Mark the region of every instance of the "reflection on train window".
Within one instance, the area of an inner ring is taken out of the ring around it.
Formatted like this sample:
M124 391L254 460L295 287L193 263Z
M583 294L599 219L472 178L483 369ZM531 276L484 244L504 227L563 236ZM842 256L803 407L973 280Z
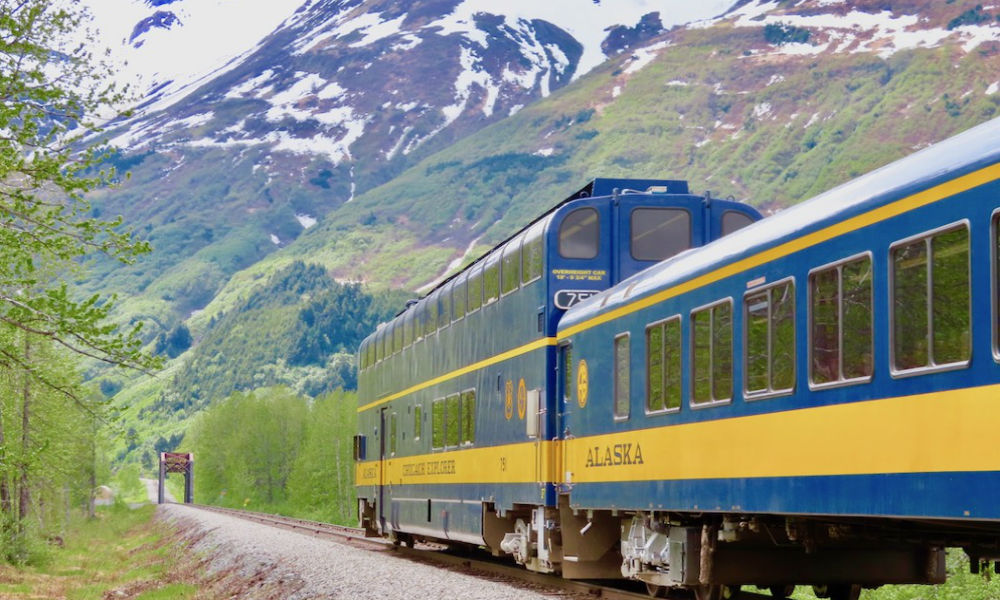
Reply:
M501 293L505 295L517 289L520 281L521 251L521 238L517 238L509 243L503 248L502 255L501 280Z
M559 252L561 257L574 259L591 259L597 257L599 246L599 216L596 208L584 207L569 213L563 220L559 229Z
M810 276L809 290L810 298L810 378L814 385L856 380L867 380L873 374L873 360L872 305L873 299L872 258L867 255L814 271Z
M664 321L648 326L646 330L647 385L646 404L646 411L650 413L679 409L681 402L681 344L680 317L676 316Z
M970 291L969 260L969 236L967 226L961 226L897 245L891 249L893 305L893 366L897 371L957 364L968 361L971 353Z
M479 309L482 304L483 290L483 285L482 266L475 269L469 276L467 285L468 289L468 312L470 313Z
M483 304L486 305L495 300L499 297L499 287L500 267L499 260L495 260L491 264L486 266L484 273L484 297Z
M395 455L397 450L397 413L393 412L390 416L388 437L389 439L389 452L390 456Z
M723 213L721 220L721 234L724 236L743 228L753 223L753 219L747 215L743 213L735 211L727 211Z
M464 317L466 313L466 302L467 298L466 289L466 281L464 278L455 282L452 295L453 321L456 321Z
M789 280L764 289L756 290L745 295L744 304L745 334L746 338L744 370L745 374L745 390L748 395L768 395L791 391L794 386L795 367L794 284Z
M694 311L691 315L692 339L692 402L696 405L725 401L731 399L733 386L732 345L732 301L728 299L720 303Z
M439 398L432 401L432 414L431 418L432 428L432 448L438 449L444 448L445 434L444 426L445 428L444 399Z
M445 442L447 447L454 447L459 445L460 433L460 394L454 394L447 397L445 401Z
M614 344L614 416L617 420L628 419L630 412L630 338L628 332L615 337Z
M425 335L429 335L433 333L437 330L438 318L438 312L439 308L437 300L437 291L435 294L427 298L426 307Z
M543 271L543 241L542 232L543 230L542 223L538 223L528 235L529 239L525 239L521 250L522 262L521 272L522 278L522 283L527 284L540 278Z
M414 406L414 435L413 433L414 440L419 440L422 434L422 406L418 404Z
M438 299L438 327L443 328L449 325L451 321L451 303L452 297L451 293L452 289L450 284L440 290L437 297Z
M403 344L404 348L408 347L412 344L413 338L413 330L414 310L412 309L407 310L402 322L403 324Z
M637 260L663 260L689 248L691 244L691 216L686 210L670 208L635 208L631 214L631 256Z
M461 439L462 445L469 445L475 442L475 412L476 394L475 390L467 390L461 393L461 408L462 418Z
M414 340L416 341L421 339L424 337L427 326L426 322L427 316L426 302L421 302L416 305L415 309L414 334Z

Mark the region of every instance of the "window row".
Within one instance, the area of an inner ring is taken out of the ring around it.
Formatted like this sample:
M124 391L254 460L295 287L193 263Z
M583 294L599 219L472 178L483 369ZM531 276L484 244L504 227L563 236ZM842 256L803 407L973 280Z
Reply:
M473 388L465 391L433 400L431 406L432 449L440 449L471 445L475 442L476 393ZM389 456L396 454L400 437L399 427L397 423L397 412L389 414L386 434L388 445ZM423 434L423 414L422 405L413 405L413 440L420 440Z
M963 366L971 359L971 289L968 226L959 224L890 245L891 334L890 357L892 372L898 376ZM871 254L864 254L813 270L808 276L808 364L810 385L820 387L869 381L873 373L873 275ZM743 393L749 400L793 393L796 376L796 348L802 341L796 335L795 281L789 278L748 292L743 296ZM690 405L701 406L730 401L734 388L732 299L727 298L690 312ZM679 410L682 403L682 348L681 315L649 324L645 329L646 412L653 413ZM614 339L614 418L628 419L630 402L630 336L625 332ZM994 221L994 240L1000 257L1000 234Z
M504 296L540 279L543 273L544 255L543 223L538 223L525 233L515 238L498 250L423 299L376 333L374 339L364 346L360 358L360 368L364 370L401 351L416 342L457 321Z

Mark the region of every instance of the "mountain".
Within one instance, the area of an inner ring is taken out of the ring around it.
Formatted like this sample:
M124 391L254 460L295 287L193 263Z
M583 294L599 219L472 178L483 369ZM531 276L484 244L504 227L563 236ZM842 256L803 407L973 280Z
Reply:
M109 124L109 142L122 150L113 165L133 175L121 188L93 199L100 214L121 214L158 248L157 254L129 269L99 264L96 276L80 284L87 289L117 289L135 299L122 318L151 320L154 335L202 307L233 274L295 239L319 219L448 145L545 97L624 48L659 34L677 21L724 12L729 1L701 2L696 10L677 0L629 0L603 4L589 0L566 3L508 2L500 13L484 0L416 0L404 3L375 0L313 0L284 13L260 1L149 0L128 2L132 27L123 15L106 39L120 39L120 52L134 64L149 69L141 85L145 95L130 120ZM207 34L208 25L241 18L243 12L256 13L248 30L274 29L259 39L242 35L224 44ZM179 60L192 55L204 58L195 61Z
M694 190L745 199L768 212L780 209L995 116L1000 108L1000 9L963 1L895 0L866 1L806 0L795 2L744 1L721 14L668 29L640 5L630 23L607 30L597 46L609 58L590 68L585 61L597 38L571 37L571 26L504 16L502 25L479 14L464 22L465 34L432 24L456 13L459 3L413 3L405 16L371 2L307 4L239 60L167 108L143 112L111 133L128 144L117 160L134 174L120 187L95 198L96 210L123 214L155 245L155 254L127 270L96 265L96 276L79 283L86 289L118 290L124 299L121 318L152 320L154 335L185 325L194 342L159 379L109 384L120 403L152 408L133 423L168 442L184 430L184 419L228 388L199 379L221 371L234 386L327 381L317 373L340 359L321 352L311 364L291 364L292 354L270 351L242 361L255 328L272 348L293 348L301 336L304 311L321 288L310 289L268 307L252 305L299 262L320 265L338 281L365 281L368 290L421 288L472 258L595 176L687 178ZM321 5L343 10L323 35L311 37ZM339 144L351 130L329 113L365 121L351 144ZM531 88L499 77L505 72L534 73ZM465 69L473 50L495 57ZM536 42L550 51L524 58ZM319 154L302 140L327 144ZM413 16L416 8L451 7ZM456 119L439 129L455 106ZM316 48L298 55L288 48ZM302 152L288 149L294 137Z

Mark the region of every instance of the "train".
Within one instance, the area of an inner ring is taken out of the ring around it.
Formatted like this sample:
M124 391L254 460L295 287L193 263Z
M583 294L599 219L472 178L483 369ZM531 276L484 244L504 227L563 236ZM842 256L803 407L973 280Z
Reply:
M765 218L747 204L692 194L680 180L595 180L380 326L360 347L358 424L355 452L359 519L367 532L408 544L422 539L480 546L533 570L579 579L630 579L644 582L651 595L685 594L699 600L730 598L747 584L786 598L797 585L811 585L819 598L856 600L862 589L897 583L939 583L945 579L945 549L962 547L975 571L1000 559L1000 450L994 442L1000 418L1000 119L994 119Z

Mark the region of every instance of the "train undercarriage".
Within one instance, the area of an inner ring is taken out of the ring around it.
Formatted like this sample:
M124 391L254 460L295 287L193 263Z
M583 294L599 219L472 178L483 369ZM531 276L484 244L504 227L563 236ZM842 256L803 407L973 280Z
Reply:
M501 512L489 504L483 504L483 541L494 556L508 555L529 570L575 579L630 579L644 582L651 596L720 600L731 597L744 585L768 589L774 597L788 597L796 585L812 585L817 597L835 600L857 600L862 589L902 583L936 584L945 582L945 547L963 547L969 556L973 571L1000 558L1000 531L963 528L961 523L850 518L645 511L586 510L571 508L564 496L558 508L525 505ZM434 538L390 531L385 533L400 542L412 544L414 540ZM361 519L371 534L381 535L372 510Z

